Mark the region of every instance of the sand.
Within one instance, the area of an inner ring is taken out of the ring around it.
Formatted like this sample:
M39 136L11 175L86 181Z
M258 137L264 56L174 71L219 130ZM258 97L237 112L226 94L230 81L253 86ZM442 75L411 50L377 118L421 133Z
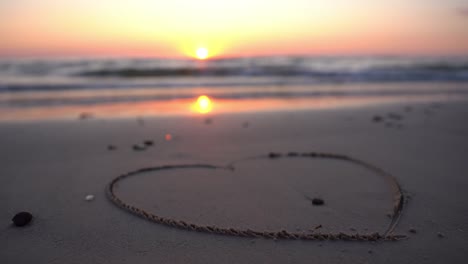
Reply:
M467 163L468 149L468 104L463 102L436 104L392 104L331 110L154 118L113 120L96 118L55 122L1 123L0 128L0 262L5 263L443 263L464 263L467 255L468 235ZM289 151L319 151L345 154L370 162L395 176L409 198L395 233L407 235L408 239L396 242L288 241L231 237L179 230L147 221L118 208L107 199L105 188L115 176L144 167L180 164L211 164L223 167L236 160L234 171L174 170L139 175L119 184L116 192L129 203L166 217L204 224L264 230L283 229L294 232L306 232L320 225L323 232L382 232L391 220L387 215L392 210L392 193L387 183L373 172L355 165L332 160L282 159L241 160L249 157ZM12 227L11 218L19 211L30 211L34 216L32 223L24 228ZM326 202L323 206L313 206L309 198L320 197ZM154 142L143 150L134 150L133 145L143 146L146 139ZM88 201L84 198L93 194L95 199ZM208 116L212 122L204 122Z

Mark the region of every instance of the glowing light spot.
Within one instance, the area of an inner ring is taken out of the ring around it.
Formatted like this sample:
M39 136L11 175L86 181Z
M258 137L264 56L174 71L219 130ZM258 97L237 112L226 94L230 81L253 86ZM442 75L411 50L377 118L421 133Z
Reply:
M165 135L165 140L167 141L171 141L172 139L172 135L168 133L166 134Z
M203 60L207 58L208 56L208 50L205 48L201 47L196 50L196 57L201 60Z
M211 112L213 107L213 104L211 100L208 96L204 95L200 96L199 96L197 100L192 106L192 110L196 112L204 114L207 113Z

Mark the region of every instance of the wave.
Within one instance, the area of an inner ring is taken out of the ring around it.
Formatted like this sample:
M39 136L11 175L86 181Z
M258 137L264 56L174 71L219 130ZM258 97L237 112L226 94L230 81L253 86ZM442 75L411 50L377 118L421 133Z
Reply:
M435 58L423 58L378 56L376 57L275 57L223 59L202 61L166 59L88 59L8 60L0 61L0 91L57 90L68 90L88 88L99 88L144 87L164 88L168 87L221 86L247 86L333 83L413 82L468 82L468 58L441 57Z

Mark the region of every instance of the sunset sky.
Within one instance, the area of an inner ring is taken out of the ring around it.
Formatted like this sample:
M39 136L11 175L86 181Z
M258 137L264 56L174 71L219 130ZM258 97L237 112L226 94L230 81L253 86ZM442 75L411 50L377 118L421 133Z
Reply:
M126 56L149 57L178 57L195 56L197 48L204 47L209 51L209 57L217 57L308 54L317 55L402 54L419 55L468 54L468 2L464 0L269 0L239 0L231 1L209 0L173 0L169 1L143 0L0 0L0 56Z

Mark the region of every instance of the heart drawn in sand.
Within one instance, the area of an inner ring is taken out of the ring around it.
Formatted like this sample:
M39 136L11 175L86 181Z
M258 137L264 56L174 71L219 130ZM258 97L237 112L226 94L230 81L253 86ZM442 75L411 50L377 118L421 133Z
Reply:
M254 238L310 240L335 240L358 241L365 241L388 240L393 241L403 239L407 236L393 234L403 210L404 198L401 188L395 177L379 168L367 162L348 156L339 154L310 152L304 153L290 152L286 154L276 153L271 153L237 161L232 163L227 166L218 166L207 164L192 164L170 165L144 168L123 174L113 179L107 187L108 198L117 206L124 209L133 214L153 222L181 229L215 234ZM150 172L157 174L161 172L199 169L214 170L236 170L236 164L249 160L254 162L263 160L278 161L283 159L306 159L337 160L346 162L363 168L382 178L390 186L393 193L393 197L394 205L392 209L391 220L389 225L383 233L375 232L369 234L349 233L342 232L338 233L300 232L292 232L284 230L270 231L265 232L259 230L222 227L215 225L204 225L192 223L183 220L163 217L130 204L117 195L115 188L117 184L131 177L135 177Z

